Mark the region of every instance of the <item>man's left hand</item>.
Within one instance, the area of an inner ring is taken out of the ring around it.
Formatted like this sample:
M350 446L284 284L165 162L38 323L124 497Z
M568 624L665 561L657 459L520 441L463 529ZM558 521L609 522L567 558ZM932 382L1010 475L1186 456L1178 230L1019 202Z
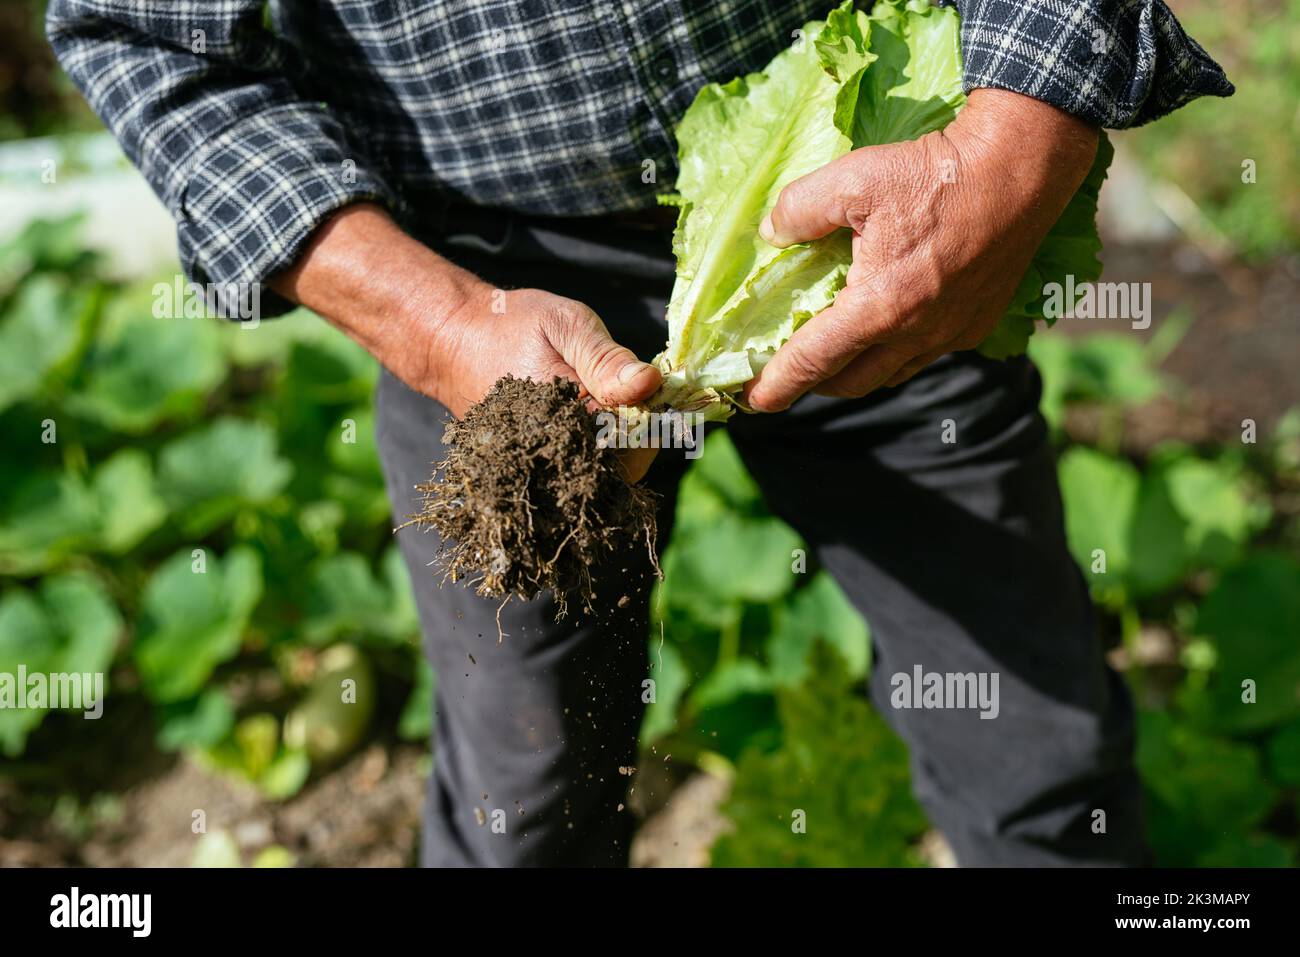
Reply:
M966 106L947 128L914 141L860 148L787 185L759 231L768 242L781 247L820 238L843 226L853 230L853 260L845 285L833 305L804 324L746 388L749 406L768 413L783 410L807 391L839 397L860 397L879 387L899 385L945 353L976 347L998 324L1037 249L1086 176L1098 147L1098 130L1045 103L1006 90L973 90Z

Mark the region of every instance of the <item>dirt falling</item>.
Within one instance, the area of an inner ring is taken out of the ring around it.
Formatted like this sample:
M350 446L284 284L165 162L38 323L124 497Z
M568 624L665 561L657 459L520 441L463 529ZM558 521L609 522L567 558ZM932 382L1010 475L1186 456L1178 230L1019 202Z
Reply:
M614 450L597 445L597 421L581 398L577 384L557 377L546 384L506 376L460 420L449 424L443 440L451 446L447 458L436 466L432 481L417 487L424 495L421 512L407 524L437 531L442 540L437 563L452 581L468 579L482 597L532 599L549 590L555 595L559 617L565 615L570 599L591 613L594 594L592 574L614 554L636 545L644 546L655 565L655 493L627 482Z

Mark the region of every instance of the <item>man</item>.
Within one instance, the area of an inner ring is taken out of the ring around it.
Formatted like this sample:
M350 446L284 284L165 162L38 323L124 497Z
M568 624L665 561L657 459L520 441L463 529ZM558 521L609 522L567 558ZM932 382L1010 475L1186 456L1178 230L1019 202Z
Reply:
M1229 95L1231 85L1158 0L969 0L959 3L969 104L948 129L917 141L857 150L788 187L761 231L780 246L850 227L860 237L846 290L781 349L747 392L754 410L728 428L773 509L797 528L872 625L875 701L910 747L917 794L964 864L1137 864L1145 859L1129 697L1100 654L1085 583L1067 553L1034 367L1025 359L992 363L969 351L996 322L1038 244L1091 165L1100 128L1142 124L1202 94ZM235 0L222 3L52 0L48 32L62 63L176 216L183 265L196 282L270 282L276 310L306 304L361 343L386 367L377 394L377 435L396 515L413 511L412 486L428 477L446 411L459 416L502 375L574 378L603 403L631 403L651 395L660 379L646 360L666 341L662 319L673 267L665 222L653 200L675 169L672 127L703 84L762 68L830 0L646 0L633 4L412 0L275 3ZM437 582L427 567L437 546L432 537L402 533L428 650L440 683L424 862L437 865L623 864L633 825L622 805L647 673L645 562L621 555L593 573L605 598L601 615L555 622L549 600L509 604L500 615L507 639L497 645L496 605ZM996 721L971 710L892 710L889 674L925 671L999 673L1001 700ZM662 492L665 539L683 461L663 453L646 480ZM483 806L511 809L506 835L479 824ZM956 160L959 181L940 185L940 161ZM955 447L939 440L945 418L960 430ZM664 183L641 181L649 159Z

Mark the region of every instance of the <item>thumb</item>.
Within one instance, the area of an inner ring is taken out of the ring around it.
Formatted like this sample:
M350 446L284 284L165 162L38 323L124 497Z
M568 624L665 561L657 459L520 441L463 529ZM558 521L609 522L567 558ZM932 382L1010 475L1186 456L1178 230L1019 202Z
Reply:
M781 412L802 395L838 373L868 345L866 340L844 331L859 326L850 318L862 313L867 306L860 287L848 287L841 291L832 305L806 322L777 351L745 389L745 399L758 412Z
M575 303L574 308L564 310L558 322L553 323L549 335L553 346L567 365L573 369L579 381L598 402L606 406L635 404L651 396L663 381L657 367L639 360L631 350L614 342L601 318L585 306Z
M863 200L867 194L860 168L862 158L856 153L850 153L790 183L783 189L770 213L764 218L759 227L760 236L771 245L782 247L818 239L841 227L849 226L849 211Z

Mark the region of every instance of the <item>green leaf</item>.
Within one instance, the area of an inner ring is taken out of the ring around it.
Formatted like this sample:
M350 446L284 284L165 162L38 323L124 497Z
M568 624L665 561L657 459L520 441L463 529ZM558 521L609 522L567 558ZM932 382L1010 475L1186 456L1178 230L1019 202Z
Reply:
M752 749L740 757L732 790L721 811L735 826L713 848L712 865L730 867L821 867L910 866L919 863L911 845L926 829L926 820L911 793L906 751L901 743L862 698L849 692L852 685L837 655L820 645L809 682L797 688L778 690L778 705L784 741L774 753ZM802 832L793 826L802 820Z
M167 516L167 508L155 486L152 465L146 452L134 449L123 449L107 460L95 473L92 485L100 507L99 546L114 554L124 554L162 524Z
M39 473L24 480L14 492L0 520L0 571L12 574L28 574L51 568L70 556L94 550L122 555L165 521L167 509L157 494L147 453L139 450L126 449L117 453L96 469L90 483L72 472Z
M804 587L795 592L787 601L778 619L779 624L767 641L767 655L773 680L781 686L790 687L803 683L811 674L814 653L822 641L833 648L842 660L850 678L859 679L866 677L869 665L870 645L867 624L828 573L821 571Z
M726 419L742 384L751 379L801 324L830 305L846 280L851 254L850 232L843 228L815 241L778 249L761 240L757 228L786 185L858 147L914 140L951 122L964 104L959 17L954 10L916 1L880 0L869 15L843 3L824 21L804 24L802 41L779 53L761 72L702 88L677 128L680 170L672 203L681 209L673 243L678 272L668 307L669 343L656 362L664 375L664 386L649 404L702 412L707 419ZM1099 275L1096 199L1113 151L1104 135L1093 168L1041 246L1017 291L1005 320L981 350L998 358L1024 351L1035 320L1043 317L1047 282L1091 281Z
M269 502L287 485L292 473L292 465L278 455L276 434L270 426L261 422L226 417L173 441L162 449L159 458L159 483L164 498L179 518L186 534L197 537L226 521L241 509Z
M680 733L680 738L689 749L717 753L732 761L738 760L745 752L766 753L774 750L780 743L782 727L776 700L768 690L746 690L746 680L758 681L759 676L752 663L739 663L736 671L730 666L722 666L718 685L708 692L708 707L687 709L688 719Z
M684 659L674 644L652 637L649 653L651 664L650 676L655 681L655 698L648 704L640 732L640 741L643 748L677 728L678 707L692 679Z
M1196 633L1211 639L1218 660L1207 689L1216 725L1235 731L1257 730L1300 717L1300 616L1300 562L1287 555L1260 552L1227 571L1201 605L1196 620ZM1256 703L1243 702L1245 680L1254 682Z
M304 635L313 643L323 643L339 636L370 635L396 640L409 637L415 632L417 623L405 596L410 594L408 580L405 592L395 592L388 582L401 582L393 562L400 562L400 555L385 558L387 582L377 579L366 557L356 552L342 552L318 560L310 571Z
M1142 342L1130 336L1108 333L1100 333L1072 340L1070 348L1070 378L1069 387L1072 399L1137 404L1144 402L1161 393L1167 387L1162 377L1151 365Z
M1127 570L1127 579L1135 596L1158 594L1177 584L1187 571L1191 554L1186 546L1187 524L1174 506L1164 474L1156 470L1143 475L1129 538L1130 565Z
M416 663L416 683L403 707L398 723L398 736L403 740L414 741L427 739L432 732L433 713L436 690L436 676L425 659L421 658Z
M1091 580L1098 583L1123 578L1130 565L1130 530L1137 507L1141 480L1139 474L1129 463L1083 447L1073 447L1061 457L1058 470L1065 511L1067 536L1072 554ZM1093 552L1097 549L1105 550L1106 575L1092 574Z
M364 349L342 334L296 340L293 344L281 389L296 402L324 405L352 404L369 401L378 373L377 363Z
M851 136L853 148L912 140L949 125L965 102L957 13L920 3L905 4L884 2L875 4L870 17L858 12L856 28L840 28L866 39L872 61L861 75L858 97L851 114L838 116L840 130ZM842 8L827 19L833 26L854 16Z
M390 603L388 615L394 635L406 635L418 640L420 623L409 569L397 544L393 542L384 552L380 559L382 577L388 589Z
M1154 366L1144 343L1130 336L1110 333L1096 333L1084 337L1068 338L1058 335L1035 336L1028 351L1044 378L1044 413L1055 428L1061 425L1066 401L1137 404L1147 401L1168 388L1167 383Z
M8 502L0 528L0 569L9 574L28 574L53 566L66 556L93 545L101 526L100 504L83 478L75 473L37 473L21 483Z
M271 321L251 325L237 324L229 328L230 334L221 336L229 362L240 367L276 366L281 367L287 365L295 343L318 341L328 339L347 339L344 334L306 309L299 309Z
M32 273L60 273L66 275L80 275L95 274L97 255L88 249L81 233L85 214L77 213L57 219L40 219L30 222L13 238L0 245L0 277L12 276L16 281Z
M29 674L94 674L107 672L124 625L115 605L96 579L79 572L46 578L35 593L22 588L11 588L0 599L0 675L17 676L20 666ZM40 724L49 709L30 707L19 709L10 705L0 708L0 750L11 758L20 755L30 732ZM100 690L107 691L106 680Z
M370 405L351 409L341 419L326 444L325 455L334 467L348 474L370 478L382 489L383 479L375 437L374 410Z
M698 608L704 603L739 601L767 603L791 591L796 576L792 568L792 552L803 545L801 539L788 525L775 518L755 518L726 513L719 516L711 528L700 528L674 541L671 553L665 556L665 590L670 604Z
M104 326L87 359L84 386L68 400L68 409L120 433L143 434L165 419L191 415L199 409L203 398L225 377L225 367L220 341L222 330L216 319L155 318L152 313L153 284L141 284L115 298L106 312Z
M213 746L194 752L193 756L204 766L238 777L255 785L270 800L284 800L296 794L310 776L311 762L304 749L287 746L281 742L280 722L273 714L256 713L239 720L229 735Z
M659 363L665 374L665 398L674 407L686 409L716 400L718 390L734 389L754 375L754 363L789 338L799 323L829 305L847 273L848 241L842 234L780 251L760 239L757 226L787 184L847 152L851 143L833 124L837 98L849 75L837 80L824 69L816 42L805 42L779 53L761 73L702 88L677 128L680 171L676 185L682 205L674 242L678 273L668 310L670 342ZM816 41L826 24L813 21L802 26L806 40Z
M1050 428L1056 433L1064 426L1066 402L1069 395L1071 370L1070 363L1071 354L1069 342L1059 335L1046 334L1035 336L1028 343L1028 353L1041 375L1043 386L1040 409Z
M19 401L33 398L40 394L49 380L75 358L90 318L88 311L94 305L91 289L74 284L63 275L38 274L23 284L0 318L0 411Z
M705 441L699 459L691 466L680 487L675 527L690 528L707 526L724 510L753 515L767 514L761 490L750 475L729 435L723 430L715 430Z
M232 731L235 723L235 710L229 696L222 688L208 688L195 698L163 705L158 710L158 728L157 741L159 748L165 751L176 751L188 748L210 747L218 743Z
M1137 754L1137 764L1149 796L1148 827L1159 865L1165 866L1205 866L1203 855L1227 841L1241 841L1275 803L1278 793L1262 778L1258 753L1251 747L1216 738L1198 729L1178 722L1167 712L1148 712L1140 715Z
M236 546L222 559L213 554L205 554L199 566L189 550L182 550L162 563L149 580L143 592L141 614L133 651L145 691L157 702L176 702L200 693L216 666L236 656L249 618L262 593L261 562L256 552L245 546Z
M729 704L746 695L767 696L773 689L773 682L766 668L757 659L742 657L720 665L692 688L690 694L690 706L697 712Z
M349 410L328 434L325 445L326 456L337 471L325 476L322 485L326 494L343 506L353 523L372 525L386 521L391 514L391 504L388 498L375 440L373 409L368 405Z
M1267 524L1271 512L1266 504L1253 502L1249 494L1240 464L1226 457L1215 460L1199 459L1175 449L1165 455L1171 459L1161 470L1172 504L1187 523L1187 546L1196 563L1213 567L1222 567L1236 560L1254 533Z

